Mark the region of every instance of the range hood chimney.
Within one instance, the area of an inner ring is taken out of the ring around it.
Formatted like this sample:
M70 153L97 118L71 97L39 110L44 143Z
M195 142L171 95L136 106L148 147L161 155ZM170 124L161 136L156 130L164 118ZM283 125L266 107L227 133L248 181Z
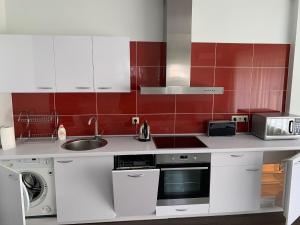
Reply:
M224 87L190 87L191 59L191 42L192 38L191 34L192 28L192 4L193 0L165 0L165 30L164 28L167 44L167 54L166 83L166 87L141 87L141 94L224 94Z

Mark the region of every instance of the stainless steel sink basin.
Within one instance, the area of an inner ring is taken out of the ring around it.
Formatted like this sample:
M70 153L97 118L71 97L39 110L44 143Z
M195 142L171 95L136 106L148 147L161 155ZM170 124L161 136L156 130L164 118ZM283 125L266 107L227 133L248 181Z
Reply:
M106 145L107 145L107 141L104 139L98 139L100 140L94 139L75 139L77 140L72 140L68 141L62 145L62 148L73 151L84 151L91 150L103 147Z

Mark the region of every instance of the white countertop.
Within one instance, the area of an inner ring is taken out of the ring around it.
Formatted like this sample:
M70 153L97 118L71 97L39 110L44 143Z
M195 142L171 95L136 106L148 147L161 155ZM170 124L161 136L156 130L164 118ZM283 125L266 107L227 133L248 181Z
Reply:
M139 154L158 154L181 153L205 153L228 152L259 151L277 151L296 150L300 150L300 139L294 140L284 140L264 141L251 135L237 135L232 137L215 137L199 136L197 137L209 147L205 148L196 148L174 149L157 149L152 141L148 142L139 142L133 137L103 137L109 142L106 146L95 150L85 151L71 151L62 149L61 146L64 142L58 141L50 143L18 143L16 148L10 150L4 151L0 148L0 160L11 159L31 158L70 157L95 156L114 155Z

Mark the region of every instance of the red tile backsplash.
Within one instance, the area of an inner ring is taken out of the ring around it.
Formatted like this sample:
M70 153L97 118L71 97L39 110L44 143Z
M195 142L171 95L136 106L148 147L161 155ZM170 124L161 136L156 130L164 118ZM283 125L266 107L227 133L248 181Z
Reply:
M136 99L136 91L132 91L131 93L98 93L97 96L97 102L98 114L135 114L136 112L136 103L135 105Z
M276 44L228 43L192 43L191 68L191 86L209 86L224 87L225 91L224 95L140 95L138 86L164 86L166 74L166 43L158 42L131 42L130 46L131 82L131 93L63 93L24 94L20 93L12 95L16 133L17 137L22 133L26 136L24 124L17 123L18 114L22 111L28 111L33 114L46 115L56 112L60 114L60 123L65 125L68 135L93 135L95 126L87 126L88 119L94 115L98 115L100 128L100 132L108 135L137 134L139 126L131 125L131 117L140 116L140 123L147 119L151 127L152 133L156 134L205 133L207 128L207 122L212 119L219 120L230 119L233 114L245 114L250 115L256 112L284 111L287 82L289 51L289 45ZM42 134L52 132L54 128L48 125L31 125L32 132ZM238 126L238 132L248 132L250 124L241 122Z
M207 86L209 87L214 86L214 67L192 67L191 70L191 80L190 82L191 86L196 87Z
M216 66L219 67L226 67L252 67L253 51L253 44L237 44L219 43L221 44L217 44L216 57Z
M216 44L214 43L192 43L192 60L191 62L192 66L215 66L216 54L215 56Z
M254 62L253 60L254 67L288 67L289 61L290 46L285 44L255 44L254 47Z
M57 111L59 115L73 115L92 114L96 114L96 94L94 93L56 93L55 95L55 99L56 111Z

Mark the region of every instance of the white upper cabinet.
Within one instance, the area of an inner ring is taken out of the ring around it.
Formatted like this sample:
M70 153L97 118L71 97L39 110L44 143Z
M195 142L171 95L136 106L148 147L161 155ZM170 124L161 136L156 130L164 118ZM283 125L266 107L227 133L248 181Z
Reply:
M56 73L56 88L57 92L94 92L93 77L93 66L92 51L93 53L92 44L92 37L86 36L55 36L54 39L55 63Z
M119 37L93 37L93 53L95 92L130 92L130 43L129 38Z
M49 36L14 35L0 35L0 92L55 92L55 76L54 61L53 42L53 38Z

